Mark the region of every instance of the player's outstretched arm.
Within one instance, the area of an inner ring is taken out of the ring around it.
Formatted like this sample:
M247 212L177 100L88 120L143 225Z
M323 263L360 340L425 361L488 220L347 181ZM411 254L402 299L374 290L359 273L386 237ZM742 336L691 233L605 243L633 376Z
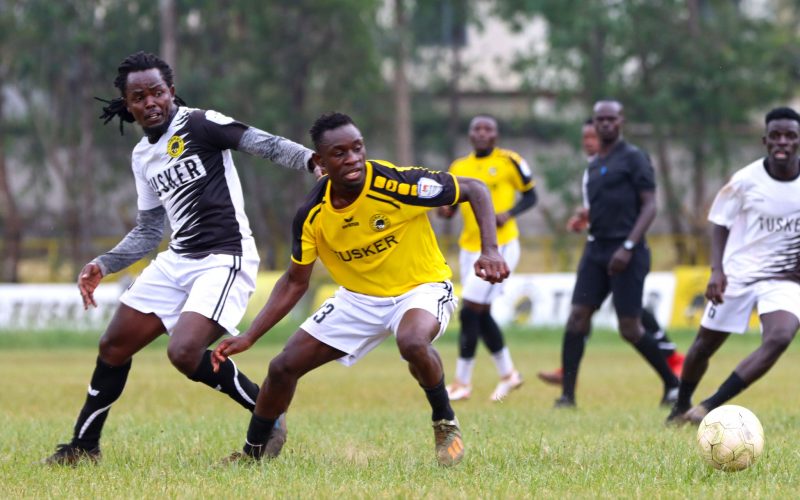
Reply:
M284 167L299 170L305 169L316 174L315 170L316 166L311 159L312 151L303 146L283 137L274 135L254 127L247 127L241 138L237 150L268 159Z
M723 303L723 296L727 286L727 278L724 271L722 263L723 257L729 234L728 228L724 226L716 224L712 224L711 247L711 275L706 290L705 297L716 305Z
M266 303L243 335L223 339L214 350L211 359L213 368L216 373L220 363L224 362L228 357L247 350L262 336L289 313L308 289L313 263L308 265L302 265L292 262L289 268L277 281Z
M457 177L461 193L458 202L469 202L473 211L479 228L481 240L481 254L474 265L476 275L491 283L498 283L507 278L510 273L509 267L498 251L495 214L490 194L485 184L479 180L466 177Z

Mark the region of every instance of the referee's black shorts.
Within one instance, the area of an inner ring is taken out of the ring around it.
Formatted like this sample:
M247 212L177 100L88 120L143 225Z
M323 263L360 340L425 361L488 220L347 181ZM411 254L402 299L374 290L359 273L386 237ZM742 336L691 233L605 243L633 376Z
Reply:
M644 280L650 269L651 260L650 251L645 242L640 242L634 247L631 259L625 271L611 277L608 273L608 265L612 255L622 244L623 240L595 240L587 242L578 268L576 281L572 298L572 304L589 306L595 309L599 308L608 295L612 293L612 301L618 317L638 317L641 313Z

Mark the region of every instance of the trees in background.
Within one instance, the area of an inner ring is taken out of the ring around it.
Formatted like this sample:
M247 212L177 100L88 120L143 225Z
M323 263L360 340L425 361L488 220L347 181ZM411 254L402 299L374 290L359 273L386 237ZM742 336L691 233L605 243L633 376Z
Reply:
M648 139L646 145L654 154L666 208L662 213L668 219L680 263L697 263L701 249L688 244L683 235L704 236L706 226L705 217L709 200L708 177L720 177L742 165L730 165L730 157L742 140L755 145L761 129L752 130L752 124L772 106L784 103L796 93L793 82L800 68L796 14L785 1L763 2L763 12L745 13L740 2L712 2L705 0L642 0L583 2L576 0L496 0L496 12L516 28L540 15L548 22L549 51L541 54L520 54L516 67L535 85L549 87L560 95L564 105L580 100L587 115L596 99L613 96L625 104L628 123L648 124L647 130L627 130ZM584 116L576 116L576 129ZM679 159L675 157L676 150L684 152Z
M354 116L372 144L394 143L396 161L412 164L430 149L442 156L451 155L462 124L459 79L470 73L458 59L468 27L481 24L475 3L458 0L425 3L419 0L231 0L223 4L209 0L10 1L0 0L0 223L3 265L0 280L17 281L21 246L27 233L59 238L64 249L57 257L74 272L88 259L106 248L92 245L97 236L121 236L135 221L135 194L130 171L130 152L141 131L129 124L120 138L116 124L104 127L97 118L101 106L92 97L115 98L113 83L119 61L136 50L159 52L174 64L177 91L191 106L213 109L306 144L309 124L323 111L342 110ZM625 103L630 133L651 151L660 176L661 196L681 263L698 261L698 250L679 235L702 235L710 182L741 166L729 164L742 143L757 145L758 130L752 128L767 109L792 97L800 59L796 14L791 0L771 0L758 15L742 12L742 2L712 2L704 0L640 0L584 2L576 0L484 0L493 13L517 29L540 17L548 24L547 51L519 53L513 71L525 78L526 88L557 96L558 112L551 116L529 115L528 124L546 123L551 136L538 139L577 142L579 126L596 99L613 95ZM263 160L237 155L252 226L267 267L284 267L288 253L289 222L312 177L265 165ZM546 190L560 194L561 205L544 207L546 221L557 234L576 199L581 161L553 154L537 162ZM424 90L417 87L421 51L434 45L441 55L425 61L442 69ZM536 130L535 126L515 123L503 130Z

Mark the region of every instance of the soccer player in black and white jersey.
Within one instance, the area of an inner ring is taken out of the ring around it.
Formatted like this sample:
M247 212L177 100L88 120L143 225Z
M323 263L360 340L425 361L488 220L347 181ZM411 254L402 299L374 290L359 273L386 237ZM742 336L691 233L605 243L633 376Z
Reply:
M250 422L243 451L234 453L228 460L235 461L262 458L275 431L275 420L288 409L300 376L334 359L351 366L390 336L394 336L400 352L430 402L437 460L442 466L453 466L463 459L464 449L460 428L448 398L441 359L431 343L443 333L456 304L449 279L452 273L441 253L426 213L434 208L468 201L479 225L481 252L473 267L477 275L491 283L503 282L510 270L498 250L494 212L489 191L481 181L417 167L397 167L385 161L366 160L366 149L360 132L348 115L334 113L320 117L310 131L316 149L315 161L329 173L319 181L296 214L293 225L292 264L276 284L265 306L243 336L223 340L214 351L214 362L228 362L230 356L246 350L286 315L306 292L315 260L320 259L340 288L291 337L281 353L271 361Z
M132 166L138 198L137 225L110 251L93 259L79 272L78 285L85 308L96 305L92 294L103 277L127 267L157 248L162 239L165 217L173 230L169 248L156 257L120 298L120 305L99 342L99 353L83 407L75 424L72 440L42 462L49 464L73 465L84 459L95 463L100 457L99 437L111 407L123 391L134 354L166 332L170 335L167 351L171 363L187 377L224 393L250 412L254 409L259 388L229 360L212 371L209 346L227 332L235 335L254 287L259 259L245 211L240 183L230 151L234 149L263 157L288 168L303 170L313 166L310 149L234 120L216 112L189 108L175 95L172 68L154 54L136 52L121 62L114 84L121 94L104 108L106 123L117 116L123 121L139 123L145 135L132 151Z
M677 399L667 419L667 423L698 423L711 410L730 400L765 374L775 363L793 339L800 325L800 160L797 155L800 144L800 114L787 106L772 109L765 117L765 134L762 139L767 155L736 172L731 179L718 193L712 205L708 218L712 226L711 259L711 274L705 294L708 302L698 333L686 356ZM713 395L692 408L691 398L709 364L709 359L732 333L745 333L754 306L760 317L762 344L741 362Z

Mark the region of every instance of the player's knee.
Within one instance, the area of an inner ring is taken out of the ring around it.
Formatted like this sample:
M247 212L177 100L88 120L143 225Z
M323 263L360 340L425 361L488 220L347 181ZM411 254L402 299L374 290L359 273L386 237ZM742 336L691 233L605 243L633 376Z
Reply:
M567 322L567 331L583 335L587 334L590 328L590 321L591 315L582 310L573 308L569 315Z
M764 335L763 346L770 354L777 356L784 352L788 347L794 338L795 332L788 329L781 328L769 332Z
M428 355L428 351L430 347L430 343L425 339L417 337L406 337L404 338L398 338L397 342L400 353L403 358L409 361L417 360Z
M176 343L169 343L167 350L167 355L172 365L182 373L188 376L193 374L196 370L202 358L202 352L184 344Z
M133 353L113 337L104 334L100 339L98 349L100 359L113 366L119 366L126 363L131 357Z
M639 341L643 335L643 331L637 318L618 318L619 330L622 337L627 341L631 343L635 343Z
M269 379L271 384L284 384L289 380L296 377L294 370L286 357L279 355L271 361L269 365L267 378Z

